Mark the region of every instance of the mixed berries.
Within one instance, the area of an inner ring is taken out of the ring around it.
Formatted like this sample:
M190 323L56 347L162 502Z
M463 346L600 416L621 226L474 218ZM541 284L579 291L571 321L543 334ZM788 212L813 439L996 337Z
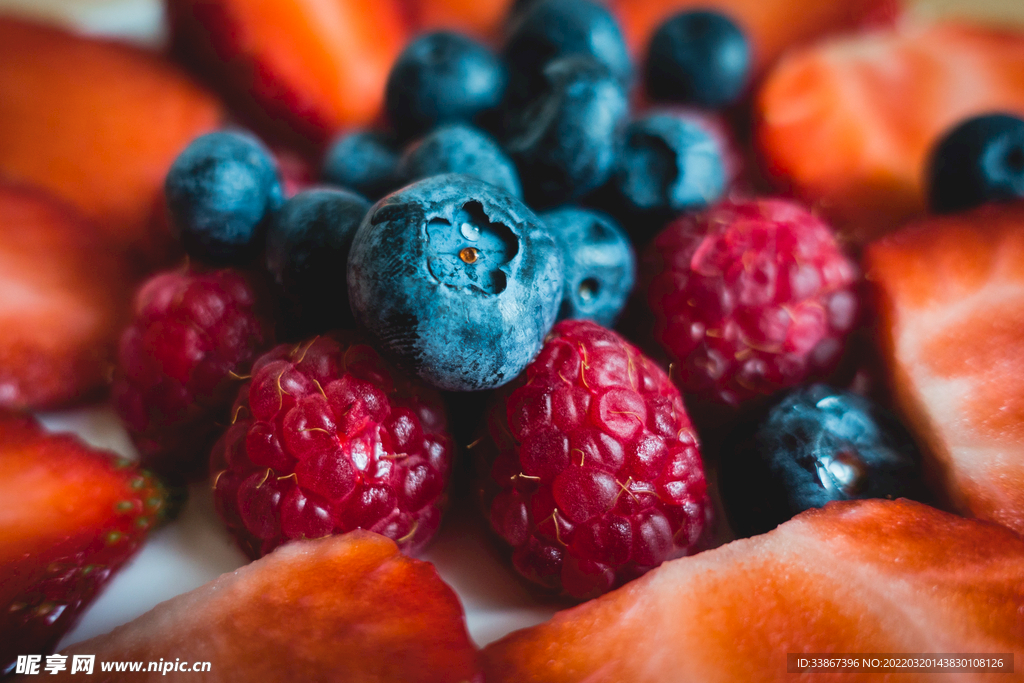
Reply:
M49 188L64 200L8 183L0 185L0 216L21 227L0 237L5 266L0 308L0 405L17 409L51 408L90 396L110 371L112 400L145 465L170 484L210 475L217 512L244 552L257 559L285 544L361 530L386 536L408 555L422 552L439 529L459 466L470 469L482 513L515 570L540 589L581 601L605 593L676 557L703 550L715 531L715 506L723 503L733 534L756 535L834 500L907 497L931 501L922 471L947 473L965 484L937 495L968 513L1024 529L1024 498L990 481L1020 481L992 465L966 468L964 443L1000 444L1019 427L1021 393L994 391L990 368L1014 369L1024 350L1017 333L1020 205L1024 192L1024 92L1012 83L1024 39L955 26L878 34L869 50L812 44L772 65L782 46L877 19L889 0L863 0L833 17L831 6L766 23L772 8L680 11L670 2L517 1L506 19L467 19L473 34L451 31L430 0L380 0L372 16L347 1L282 0L262 8L225 0L174 0L169 6L175 53L230 95L233 117L143 59L0 20L0 84L35 82L6 63L4 44L43 42L85 62L82 73L175 84L183 122L145 153L140 176L163 178L131 203L108 186L94 199L82 178L132 147L77 146L85 172L50 174L73 187ZM1 415L1 488L16 493L24 470L61 493L85 478L122 496L100 524L88 526L31 599L11 598L4 614L67 603L69 617L28 636L51 648L98 587L166 512L162 484L130 465L81 456L82 446L47 439L23 417ZM905 116L878 84L901 85L935 105ZM465 420L488 404L471 443L456 443L445 401ZM32 164L0 144L0 176L21 180ZM928 211L951 215L878 239L905 219ZM992 75L964 86L964 62ZM67 96L84 117L104 103ZM858 250L867 242L868 278L861 276ZM983 389L968 391L948 378L963 375ZM120 294L135 277L135 307ZM151 112L132 95L125 109ZM71 464L63 480L50 462ZM877 355L855 346L875 339ZM38 72L60 83L58 68Z

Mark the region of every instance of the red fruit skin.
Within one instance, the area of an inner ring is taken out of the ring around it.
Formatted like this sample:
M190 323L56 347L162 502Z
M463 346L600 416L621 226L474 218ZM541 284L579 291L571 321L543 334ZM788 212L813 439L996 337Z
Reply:
M255 289L242 273L229 269L208 272L168 271L155 275L142 285L135 297L133 321L121 336L112 393L113 401L146 466L176 480L205 477L209 451L222 431L240 379L245 375L256 356L271 344L272 327L261 312Z
M424 548L439 527L454 451L441 396L421 382L400 375L371 348L353 335L319 336L296 345L280 345L255 362L251 380L240 388L231 425L214 447L211 460L216 508L242 549L252 557L261 557L288 540L320 537L361 528L390 537L403 551L414 555Z
M674 360L673 377L684 392L729 405L827 375L839 361L847 335L857 320L858 299L855 290L858 269L839 247L829 226L796 203L779 199L728 201L705 212L680 217L654 239L646 259L650 276L646 299L655 317L655 337Z
M1016 28L996 28L953 21L924 24L907 21L895 29L833 39L788 53L768 76L756 96L754 131L764 170L776 186L812 206L841 231L843 240L860 246L895 229L926 210L928 156L943 135L968 117L1000 111L1024 117L1024 32Z
M93 449L71 435L49 435L32 417L3 412L0 419L0 552L0 676L14 666L17 655L50 653L106 582L138 550L148 531L164 518L166 501L164 488L146 472L108 452Z
M19 410L53 409L93 398L107 386L119 332L129 315L130 286L126 259L108 244L100 227L83 219L74 208L38 188L0 182L0 408Z
M214 85L264 132L276 138L317 148L344 128L369 125L379 117L387 74L409 35L398 0L169 0L167 7L172 33L172 49L178 58Z
M692 552L710 526L711 512L697 439L677 391L663 371L615 333L589 321L568 320L556 325L541 352L518 379L501 393L488 415L487 434L476 447L479 495L493 530L511 547L514 567L527 579L577 599L591 598L638 576L667 559Z

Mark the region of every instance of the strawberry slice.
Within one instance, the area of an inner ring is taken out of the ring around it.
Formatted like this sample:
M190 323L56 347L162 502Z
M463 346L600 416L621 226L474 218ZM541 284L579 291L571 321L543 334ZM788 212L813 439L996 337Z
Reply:
M482 683L478 654L467 633L462 608L455 593L440 578L432 565L400 554L394 541L370 532L355 531L345 535L289 543L269 555L193 591L164 602L137 619L108 633L64 649L63 654L96 654L96 673L102 661L166 661L173 657L188 663L204 660L212 665L203 681L357 681L361 683ZM138 681L139 673L105 674L104 681Z
M505 21L515 4L515 0L404 0L407 12L412 18L415 25L421 30L435 30L439 29L452 30L473 35L479 38L498 38Z
M161 485L129 462L108 452L92 449L71 435L50 435L31 418L0 412L0 614L0 677L9 671L19 654L49 653L113 573L134 554L151 528L162 519L165 508L165 493Z
M900 0L847 0L828 2L811 0L613 0L611 7L621 21L626 38L635 53L645 57L649 40L660 25L675 13L697 9L712 9L731 17L751 38L757 72L774 62L784 49L829 34L860 29L866 26L891 23L899 13Z
M869 500L835 503L800 515L769 533L668 563L619 590L554 616L549 622L514 633L482 650L488 683L529 681L533 683L701 681L705 683L791 681L798 678L787 672L787 653L954 653L959 652L1014 653L1014 670L1019 674L1024 653L1024 625L1018 607L1024 603L1024 539L997 525L960 518L910 501ZM884 674L856 675L824 672L807 679L818 681L880 680ZM990 681L993 674L952 674L957 682ZM935 674L909 675L899 680L938 680Z
M925 219L869 246L865 255L865 272L877 295L879 312L878 335L897 404L926 448L926 461L933 479L954 506L964 513L999 522L1024 534L1024 203L1004 206L987 206L965 214Z
M154 211L162 211L162 190L164 177L173 160L191 139L216 127L223 116L220 106L210 95L194 86L179 70L155 55L129 46L78 37L58 29L9 18L0 18L0 159L0 176L41 186L72 203L99 226L114 247L143 255L150 261L165 257L171 236L152 227Z
M127 317L131 293L124 272L124 262L105 243L98 227L81 219L71 208L34 188L17 187L0 183L0 366L0 408L35 409L53 407L86 397L107 382L120 329Z
M892 229L926 208L925 167L930 150L948 129L970 116L997 111L1024 114L1024 32L947 22L923 26L907 24L899 29L832 40L785 57L767 79L757 99L757 139L769 174L781 185L820 209L854 242L861 244Z
M257 123L286 138L303 137L318 145L343 127L368 124L380 113L388 71L406 41L407 33L398 0L168 0L174 48L178 56L200 74L211 79Z

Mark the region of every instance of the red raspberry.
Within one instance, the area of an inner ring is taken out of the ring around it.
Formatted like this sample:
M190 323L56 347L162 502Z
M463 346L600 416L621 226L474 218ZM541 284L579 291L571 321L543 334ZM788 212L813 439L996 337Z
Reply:
M363 528L391 537L408 554L419 553L438 529L454 452L440 395L421 382L399 375L368 345L340 336L315 338L297 345L280 345L256 361L251 381L241 388L234 408L235 420L213 449L211 465L215 478L215 501L220 514L243 550L255 559L291 539L311 538Z
M134 320L121 336L113 389L114 404L133 439L146 466L172 478L203 476L209 451L220 432L237 389L237 382L269 340L269 329L257 311L254 291L243 275L230 269L204 273L174 271L157 274L141 286L134 301Z
M655 335L676 362L675 378L685 392L733 405L759 394L767 394L825 375L836 366L857 314L858 302L854 289L857 267L842 251L829 227L803 207L781 199L759 199L724 203L700 214L683 216L672 223L653 240L649 271L653 274L648 291L648 302L656 317Z
M711 511L697 440L678 392L661 369L616 334L590 321L568 320L556 325L540 353L491 410L488 422L489 439L477 447L480 493L494 531L513 547L513 566L529 579L580 599L593 597L642 574L667 559L692 551L710 522Z

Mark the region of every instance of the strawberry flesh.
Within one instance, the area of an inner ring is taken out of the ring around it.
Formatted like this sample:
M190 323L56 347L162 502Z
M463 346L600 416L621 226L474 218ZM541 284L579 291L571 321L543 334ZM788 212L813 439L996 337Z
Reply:
M933 483L960 512L1001 523L1024 534L1024 385L1016 380L1024 369L1024 329L1019 322L1024 318L1024 204L986 206L964 214L924 219L869 246L865 256L866 275L873 286L879 315L877 327L878 338L897 405L925 447L926 464Z
M51 651L114 572L134 554L148 533L164 516L165 496L162 486L146 473L111 453L92 449L71 435L48 435L33 418L4 413L0 417L0 577L0 634L0 676L13 666L17 655Z
M926 26L908 24L897 29L834 39L788 55L770 74L758 96L756 136L768 172L775 182L822 211L853 243L861 244L898 226L908 218L925 212L926 189L923 185L929 151L949 129L971 116L998 111L1024 116L1024 31L983 27L947 21Z
M95 653L97 660L157 660L171 653L183 661L210 661L212 670L200 678L206 681L358 681L362 683L482 683L478 654L467 633L462 608L454 591L441 580L433 566L401 554L394 542L371 532L355 531L345 535L292 543L257 561L186 594L171 599L122 627L64 650L62 654ZM138 673L112 674L107 681L138 680Z
M119 329L127 316L130 294L123 259L111 250L96 225L84 221L69 207L38 190L0 183L0 296L0 408L29 409L50 408L87 398L106 383Z
M794 680L787 670L786 652L896 653L947 652L1024 653L1024 626L1018 609L1024 599L1024 539L997 525L960 518L904 499L837 502L800 515L769 533L668 563L619 590L557 615L545 624L515 632L483 649L487 682L587 683L687 681L710 683ZM878 680L877 675L825 674L816 675L823 681ZM957 674L957 681L989 681L991 674ZM936 680L933 673L912 680Z
M219 102L195 85L179 69L153 53L125 45L81 37L59 29L0 16L0 130L0 175L12 180L39 185L76 206L105 235L113 248L141 256L143 265L166 259L173 246L169 231L156 220L162 212L162 190L164 177L174 159L192 138L216 128L224 115Z

